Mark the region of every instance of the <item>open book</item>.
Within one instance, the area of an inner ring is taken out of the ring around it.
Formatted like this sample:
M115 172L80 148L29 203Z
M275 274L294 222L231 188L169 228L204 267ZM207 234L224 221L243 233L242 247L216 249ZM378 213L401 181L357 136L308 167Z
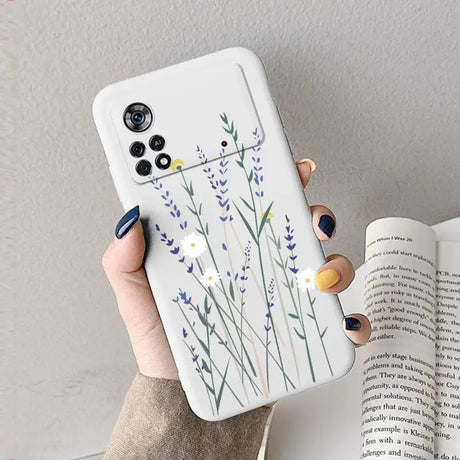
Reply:
M460 216L430 228L413 220L396 218L378 220L369 226L366 241L368 263L357 268L355 280L340 296L345 315L364 310L366 298L367 312L375 325L371 343L357 350L356 362L350 373L341 380L280 401L277 405L270 432L268 460L282 459L291 460L317 459L328 460L358 460L361 454L363 459L434 459L453 460L460 457L459 401L460 358ZM396 281L405 285L392 286L388 284Z
M366 234L366 255L364 287L364 299L365 311L373 325L371 341L364 349L363 364L361 459L388 459L399 458L421 460L437 458L445 460L460 460L460 242L436 241L435 232L428 226L406 218L388 218L375 221L368 226Z

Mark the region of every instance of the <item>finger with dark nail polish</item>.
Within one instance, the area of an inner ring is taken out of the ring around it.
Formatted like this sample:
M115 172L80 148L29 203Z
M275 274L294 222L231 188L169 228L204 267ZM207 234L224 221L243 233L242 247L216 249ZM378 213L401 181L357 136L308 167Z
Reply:
M129 231L139 219L140 215L139 206L135 206L130 210L121 218L116 227L115 232L116 239L120 239L128 233Z
M346 317L345 320L345 330L356 331L362 328L360 327L362 326L360 320L354 317Z
M322 232L328 236L330 239L333 234L336 225L334 220L330 215L324 214L320 217L318 224L318 226Z

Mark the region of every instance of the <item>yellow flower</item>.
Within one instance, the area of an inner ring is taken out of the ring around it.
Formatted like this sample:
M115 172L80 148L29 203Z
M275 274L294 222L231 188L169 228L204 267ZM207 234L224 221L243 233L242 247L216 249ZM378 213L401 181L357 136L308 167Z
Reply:
M179 159L177 159L172 162L171 167L172 171L176 171L182 169L182 167L184 164L183 160Z
M269 220L273 218L273 213L271 212L269 212L267 216L267 220ZM261 221L262 220L264 215L263 213L260 217Z

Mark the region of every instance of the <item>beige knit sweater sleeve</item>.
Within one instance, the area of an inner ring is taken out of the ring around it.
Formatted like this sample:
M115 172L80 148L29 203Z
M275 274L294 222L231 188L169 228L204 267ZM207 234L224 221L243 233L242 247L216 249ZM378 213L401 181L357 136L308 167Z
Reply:
M189 407L180 383L174 380L158 379L151 378L138 374L135 378L128 392L122 410L115 427L105 456L106 460L142 460L146 459L165 460L187 459L192 460L256 460L259 451L266 423L271 411L267 406L218 422L207 422L197 417Z

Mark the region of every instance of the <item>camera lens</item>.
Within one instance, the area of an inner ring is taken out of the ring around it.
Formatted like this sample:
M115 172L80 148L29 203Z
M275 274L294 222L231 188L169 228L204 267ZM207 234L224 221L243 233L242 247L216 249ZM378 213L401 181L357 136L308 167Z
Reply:
M135 142L133 143L132 143L129 150L130 150L130 153L132 156L137 158L142 157L145 151L145 145L141 142Z
M155 135L150 138L149 144L152 150L157 151L159 151L163 149L165 145L165 140L162 136L158 135Z
M158 168L164 170L169 168L171 164L171 158L168 154L164 153L158 154L155 160L155 163Z
M143 123L145 119L145 115L141 112L140 111L136 111L131 114L131 120L133 124L135 124L139 125Z
M149 161L145 160L141 160L137 163L136 167L136 171L139 175L144 176L146 176L150 174L152 167L151 163Z
M149 128L151 124L153 119L151 110L144 104L140 103L133 103L127 107L125 111L123 116L125 125L132 131L137 132L142 132Z

